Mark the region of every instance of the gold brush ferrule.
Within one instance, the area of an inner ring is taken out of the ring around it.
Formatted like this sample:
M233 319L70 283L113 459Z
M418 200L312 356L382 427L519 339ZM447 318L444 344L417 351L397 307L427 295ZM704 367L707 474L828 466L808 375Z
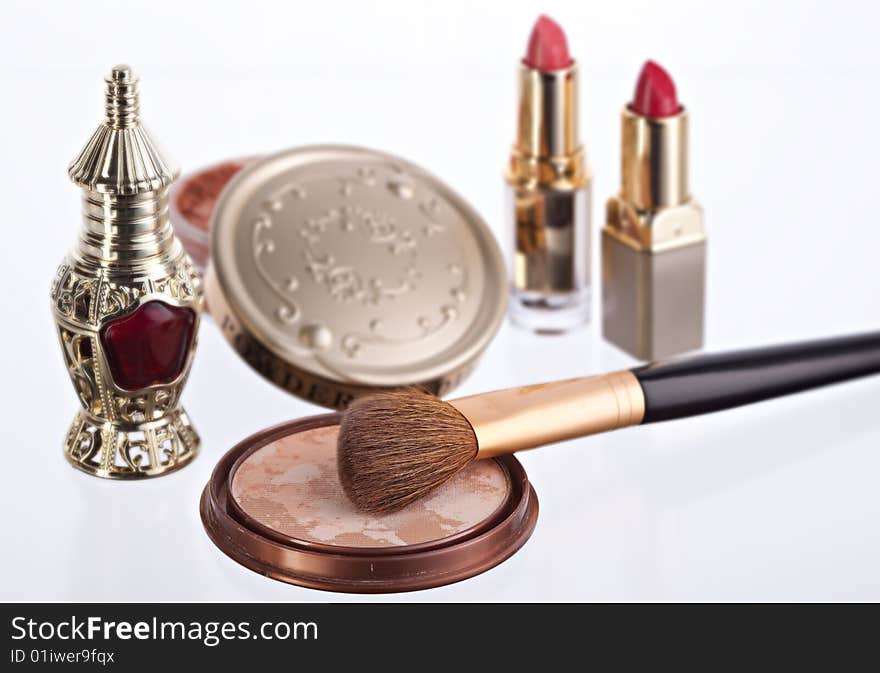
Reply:
M706 241L702 209L691 197L688 184L688 117L686 109L670 117L654 119L641 116L626 108L622 111L622 179L620 193L608 201L602 238L603 330L605 338L641 360L653 360L700 348L703 341Z
M513 299L510 312L516 321L538 329L542 328L541 310L570 311L569 326L585 320L589 305L590 261L590 179L577 127L577 67L574 63L567 68L546 72L521 64L519 70L519 106L516 142L513 146L505 179L508 185L508 217L513 235L512 283ZM532 307L540 313L533 320L525 315Z
M640 424L645 414L644 393L634 374L627 370L597 376L496 391L457 399L449 402L469 421L477 438L479 459L503 455L552 443Z

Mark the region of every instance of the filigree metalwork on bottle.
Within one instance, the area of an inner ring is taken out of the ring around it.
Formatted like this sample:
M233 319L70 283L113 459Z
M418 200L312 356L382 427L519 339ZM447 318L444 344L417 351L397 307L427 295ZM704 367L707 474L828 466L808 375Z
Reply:
M200 441L185 412L179 407L158 422L141 430L119 432L105 424L100 424L82 413L77 414L64 443L68 458L84 471L110 478L129 478L162 474L191 460L197 452Z
M188 361L182 374L174 380L135 391L123 390L114 384L99 335L102 326L118 317L127 315L146 302L158 299L198 309L202 303L201 280L188 257L183 257L172 273L156 277L135 278L126 283L108 281L102 274L96 278L86 277L77 272L73 263L67 261L59 267L51 289L51 301L56 317L58 334L66 367L82 407L69 431L65 444L68 458L81 469L104 477L123 478L161 474L191 459L198 450L198 438L183 410L179 406L180 396L190 365ZM193 342L188 357L192 356Z
M59 266L52 284L50 294L54 309L59 316L84 327L99 325L107 318L127 312L148 295L161 295L176 302L185 303L192 301L200 301L202 281L189 257L185 256L172 274L155 277L146 277L119 282L107 279L103 276L97 278L82 275L75 270L74 265L66 262Z

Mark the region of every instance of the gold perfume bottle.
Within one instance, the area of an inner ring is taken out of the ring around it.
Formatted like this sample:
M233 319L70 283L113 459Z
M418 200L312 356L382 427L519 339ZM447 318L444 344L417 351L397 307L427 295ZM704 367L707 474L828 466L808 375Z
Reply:
M203 301L201 279L173 232L168 217L168 189L179 171L159 149L140 121L138 81L127 65L115 66L106 81L106 116L69 168L70 179L83 190L83 218L77 243L59 267L51 289L51 304L65 362L82 406L69 429L65 443L66 457L75 467L96 476L118 479L133 479L164 475L190 462L199 450L199 439L180 403L180 395L192 362Z

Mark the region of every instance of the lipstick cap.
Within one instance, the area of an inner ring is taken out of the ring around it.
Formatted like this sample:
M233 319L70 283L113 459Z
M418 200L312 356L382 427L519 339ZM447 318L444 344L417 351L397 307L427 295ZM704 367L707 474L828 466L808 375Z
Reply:
M616 196L609 201L607 209L607 223L602 235L603 299L603 334L606 339L641 360L654 360L702 348L704 333L706 243L702 225L702 209L693 201L652 214L638 213L625 201ZM628 234L634 221L652 218L651 227L655 234L665 230L670 232L672 239L647 245Z

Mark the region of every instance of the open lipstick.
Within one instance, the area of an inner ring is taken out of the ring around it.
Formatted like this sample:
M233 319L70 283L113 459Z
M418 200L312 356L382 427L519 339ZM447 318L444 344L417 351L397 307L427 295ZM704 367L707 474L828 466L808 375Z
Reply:
M653 61L647 61L640 74L632 101L622 112L622 177L620 193L608 201L605 226L602 234L603 330L605 338L639 359L648 360L666 357L700 348L703 344L706 243L702 210L690 194L688 183L688 113L678 100L675 84L667 72Z
M583 323L590 318L590 180L577 127L577 64L570 56L565 34L559 25L545 15L536 21L519 69L519 109L516 141L513 146L506 176L508 194L506 210L513 236L513 249L510 315L515 324L540 332L561 332Z

